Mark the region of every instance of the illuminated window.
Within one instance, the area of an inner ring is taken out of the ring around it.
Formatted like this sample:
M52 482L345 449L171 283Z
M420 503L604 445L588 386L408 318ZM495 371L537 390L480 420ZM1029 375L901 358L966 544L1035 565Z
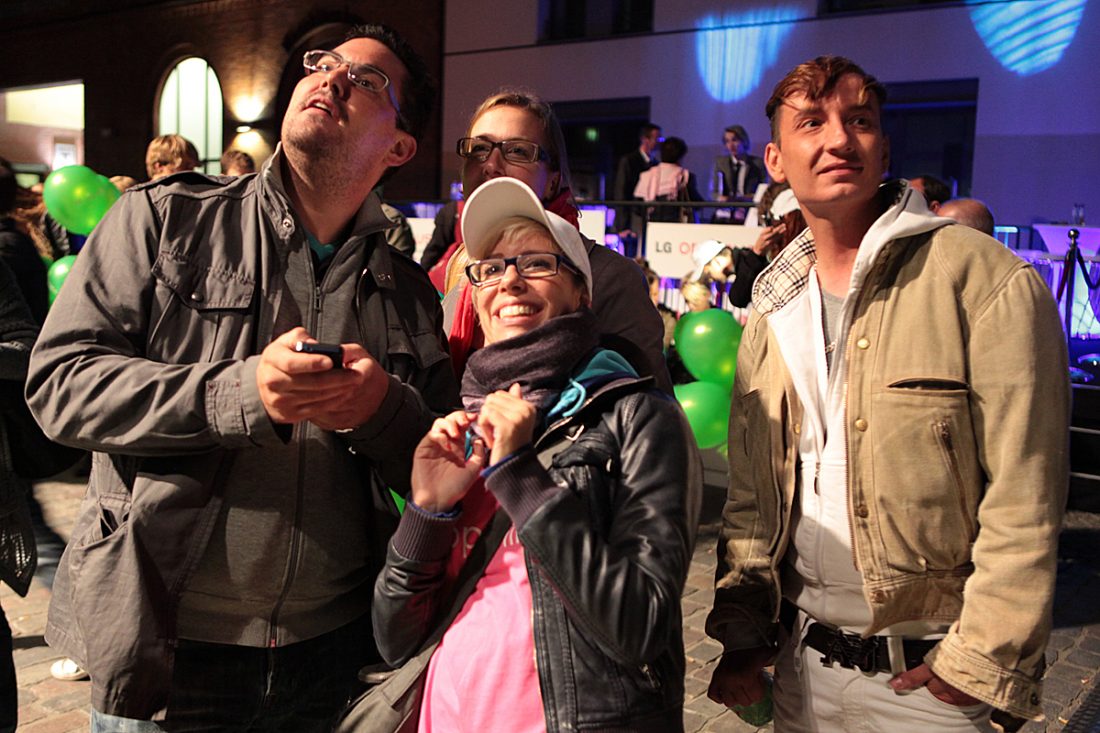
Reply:
M202 169L208 173L220 174L220 157L223 151L223 102L220 84L212 68L202 58L190 57L178 63L168 75L161 90L157 119L157 135L179 134L191 141L196 147L203 162Z
M651 32L653 28L653 0L540 0L540 41L553 41L603 37L627 34Z

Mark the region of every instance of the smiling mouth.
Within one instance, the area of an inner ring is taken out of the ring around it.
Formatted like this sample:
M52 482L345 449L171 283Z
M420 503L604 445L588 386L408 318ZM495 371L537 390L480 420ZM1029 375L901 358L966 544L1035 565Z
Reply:
M541 310L535 306L524 304L503 306L497 313L497 317L502 319L528 316L536 314Z

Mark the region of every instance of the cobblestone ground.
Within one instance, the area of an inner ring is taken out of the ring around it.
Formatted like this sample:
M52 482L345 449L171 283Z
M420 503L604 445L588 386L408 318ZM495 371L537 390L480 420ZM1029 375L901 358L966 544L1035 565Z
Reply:
M1100 664L1100 515L1071 511L1061 540L1054 630L1048 654L1048 670L1044 686L1044 721L1027 723L1026 733L1095 733L1100 730L1100 690L1095 683ZM89 682L61 682L50 677L49 666L59 657L42 639L50 590L36 578L28 597L21 599L4 586L0 599L14 631L14 655L20 687L20 733L65 733L88 730ZM717 527L723 492L720 459L708 455L708 485L697 545L683 599L684 637L687 660L685 728L688 733L771 731L770 725L759 728L748 725L705 697L710 671L721 650L718 645L703 634L704 619L711 604ZM84 489L82 479L40 482L35 491L48 524L65 539Z

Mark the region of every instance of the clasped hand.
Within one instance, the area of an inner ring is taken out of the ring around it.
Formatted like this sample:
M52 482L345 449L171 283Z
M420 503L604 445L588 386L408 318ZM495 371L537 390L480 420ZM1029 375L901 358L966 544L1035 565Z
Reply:
M326 430L355 428L363 424L378 410L389 388L389 377L381 366L361 345L353 343L342 344L344 362L342 369L336 369L327 355L300 353L293 349L298 341L315 341L303 327L296 327L275 339L263 350L256 375L261 400L272 421L285 424L308 421Z
M514 383L508 390L491 393L478 413L457 411L435 421L432 427L418 445L414 454L411 479L413 502L419 507L434 514L451 510L465 495L488 459L493 465L532 442L537 416L537 408L523 399L520 386ZM466 457L466 434L472 428L478 437L474 439L472 453Z

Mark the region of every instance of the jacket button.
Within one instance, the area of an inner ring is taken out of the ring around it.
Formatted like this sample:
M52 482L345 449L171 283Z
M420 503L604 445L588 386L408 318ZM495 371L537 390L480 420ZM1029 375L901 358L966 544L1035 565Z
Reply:
M880 590L876 590L871 593L871 601L874 603L881 603L885 602L886 598L886 593Z
M794 434L799 435L801 431L801 427L799 423L795 423L793 427L793 430Z
M854 427L859 431L862 432L866 431L868 427L868 423L865 419L861 418L857 418L854 423Z
M857 340L856 345L859 349L864 350L868 349L870 345L870 341L864 337L862 337Z
M195 302L203 302L204 296L199 292L194 292L190 295L190 299Z
M864 504L859 504L856 508L856 515L860 518L866 519L869 515L868 507Z

